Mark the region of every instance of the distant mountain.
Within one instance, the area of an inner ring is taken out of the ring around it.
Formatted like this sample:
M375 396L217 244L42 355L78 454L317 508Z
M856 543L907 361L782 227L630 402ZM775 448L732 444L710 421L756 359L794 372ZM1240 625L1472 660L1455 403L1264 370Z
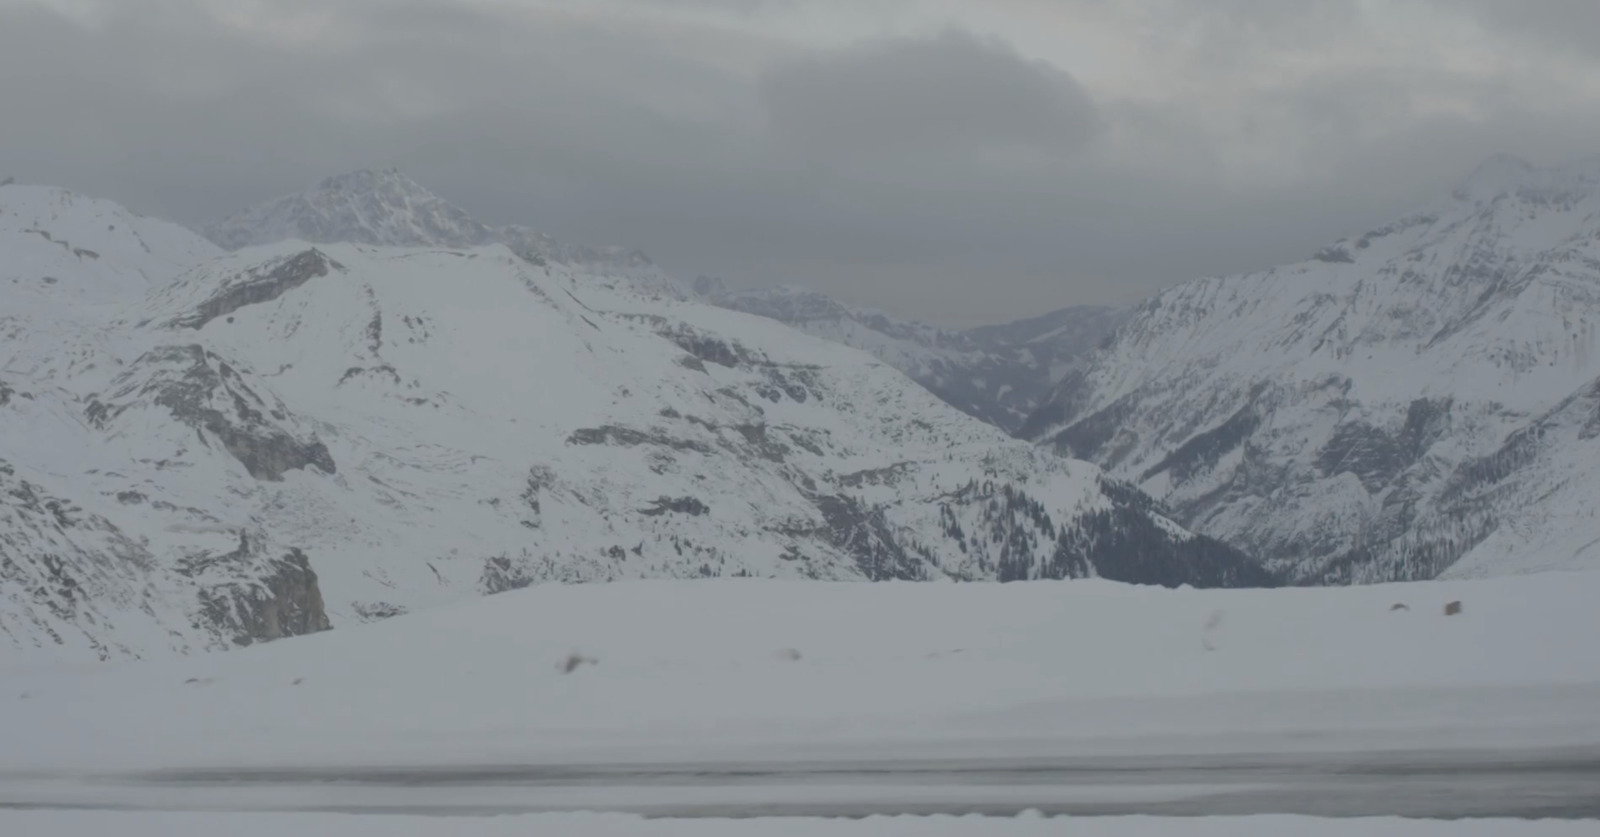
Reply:
M1046 400L1059 382L1081 368L1088 355L1111 335L1130 313L1121 309L1097 306L1075 306L1016 322L965 330L954 330L896 318L885 313L850 307L818 292L796 287L730 291L720 282L703 276L693 287L699 298L717 305L773 319L814 336L863 350L907 374L953 407L1010 432L1016 430Z
M0 188L0 297L8 352L0 361L0 656L113 658L223 648L375 620L427 606L534 584L656 577L750 576L855 580L1006 580L1095 576L1162 585L1242 586L1276 581L1243 553L1175 525L1150 498L1085 463L1066 460L957 412L873 357L748 315L652 292L579 264L521 258L502 243L472 247L278 242L226 254L189 232L49 189ZM405 200L353 201L376 239L454 222L409 194Z
M1299 582L1343 582L1509 572L1535 568L1600 566L1600 524L1593 499L1600 494L1600 413L1595 413L1600 374L1600 158L1548 170L1504 157L1491 160L1447 197L1392 224L1334 243L1305 262L1255 274L1190 281L1147 301L1084 371L1067 377L1021 433L1067 455L1089 458L1166 502L1181 522L1247 550Z
M466 248L502 243L524 259L540 264L552 262L581 268L600 278L625 279L640 290L682 297L684 290L641 251L619 247L594 247L567 245L529 228L516 225L497 227L479 222L462 209L443 200L397 169L360 170L328 178L303 193L285 196L242 211L202 230L205 236L223 248L233 250L293 240L320 244L349 243L373 246Z

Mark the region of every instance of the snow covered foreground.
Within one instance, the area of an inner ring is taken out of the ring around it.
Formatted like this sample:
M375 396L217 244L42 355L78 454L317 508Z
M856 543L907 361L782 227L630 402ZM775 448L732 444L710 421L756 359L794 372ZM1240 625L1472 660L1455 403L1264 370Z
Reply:
M542 764L1085 755L1571 746L1600 743L1599 573L1555 573L1495 580L1277 591L1172 591L1096 581L1016 584L847 584L722 580L538 587L222 655L134 663L0 667L0 770L124 771L163 768ZM1446 617L1445 604L1460 600L1464 612Z
M389 816L188 814L105 812L11 812L0 813L0 830L29 837L72 837L109 834L134 837L224 833L241 837L291 834L307 837L526 837L530 835L561 835L567 837L783 837L1041 837L1052 834L1079 837L1142 837L1180 834L1195 837L1439 837L1572 837L1595 834L1598 826L1587 822L1521 822L1501 821L1451 822L1392 819L1321 820L1295 817L1220 818L1172 820L1153 818L1089 819L901 817L854 820L652 820L610 815L551 815L474 819L402 818Z

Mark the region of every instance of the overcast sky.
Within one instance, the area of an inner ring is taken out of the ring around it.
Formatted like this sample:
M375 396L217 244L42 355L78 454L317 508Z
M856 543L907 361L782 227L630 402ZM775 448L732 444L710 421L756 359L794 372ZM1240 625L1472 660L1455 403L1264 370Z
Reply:
M910 315L959 324L1004 320L1074 303L1129 302L1187 277L1260 268L1299 257L1440 195L1496 151L1548 164L1600 154L1600 9L1596 0L336 0L0 0L0 174L119 200L146 213L197 224L351 168L395 166L487 222L530 224L573 242L633 244L680 274L719 274L737 286L793 282Z

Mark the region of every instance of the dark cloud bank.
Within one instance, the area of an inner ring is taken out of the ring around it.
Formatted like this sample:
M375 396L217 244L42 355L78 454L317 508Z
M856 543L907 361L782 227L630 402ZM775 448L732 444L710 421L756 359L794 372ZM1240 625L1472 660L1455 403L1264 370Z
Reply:
M1192 71L1219 73L1217 100L1157 104L1085 84L1064 68L1025 56L1007 41L940 24L917 36L865 37L826 47L672 19L673 4L615 4L607 14L438 2L271 3L267 16L233 18L198 0L126 0L85 22L36 3L0 2L0 173L118 199L142 211L198 224L349 168L395 165L486 221L528 223L570 240L639 246L676 271L717 273L743 284L801 281L855 300L955 323L991 321L1075 303L1124 302L1194 275L1250 269L1305 256L1322 244L1442 193L1484 157L1503 150L1550 162L1600 151L1600 108L1573 96L1584 80L1569 78L1546 99L1526 96L1527 79L1341 65L1297 79L1226 92L1254 40L1344 26L1348 3L1225 3L1194 30L1217 44ZM1505 32L1506 50L1565 51L1579 72L1596 72L1594 41L1571 35L1596 15L1594 3L1509 4L1475 0L1459 6ZM1220 113L1242 138L1274 129L1295 146L1300 174L1254 177L1224 165L1227 135L1200 123ZM737 20L741 4L698 4Z

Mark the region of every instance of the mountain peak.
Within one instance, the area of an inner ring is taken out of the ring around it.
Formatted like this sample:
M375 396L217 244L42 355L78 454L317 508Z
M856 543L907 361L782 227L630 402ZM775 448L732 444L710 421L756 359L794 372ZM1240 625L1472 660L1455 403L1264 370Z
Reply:
M372 169L364 168L326 177L311 191L349 192L365 192L398 191L415 194L433 199L438 199L431 192L411 178L396 166L382 169Z
M229 250L293 239L317 243L347 242L378 246L427 246L466 247L487 243L493 239L493 230L470 217L466 212L440 198L396 168L378 170L361 169L327 178L307 191L276 199L230 217L204 231L208 238Z
M1560 166L1540 167L1514 155L1496 154L1488 159L1458 185L1452 195L1459 200L1477 202L1491 201L1512 194L1537 196L1551 199L1562 198L1579 198L1600 192L1600 156L1594 156Z

